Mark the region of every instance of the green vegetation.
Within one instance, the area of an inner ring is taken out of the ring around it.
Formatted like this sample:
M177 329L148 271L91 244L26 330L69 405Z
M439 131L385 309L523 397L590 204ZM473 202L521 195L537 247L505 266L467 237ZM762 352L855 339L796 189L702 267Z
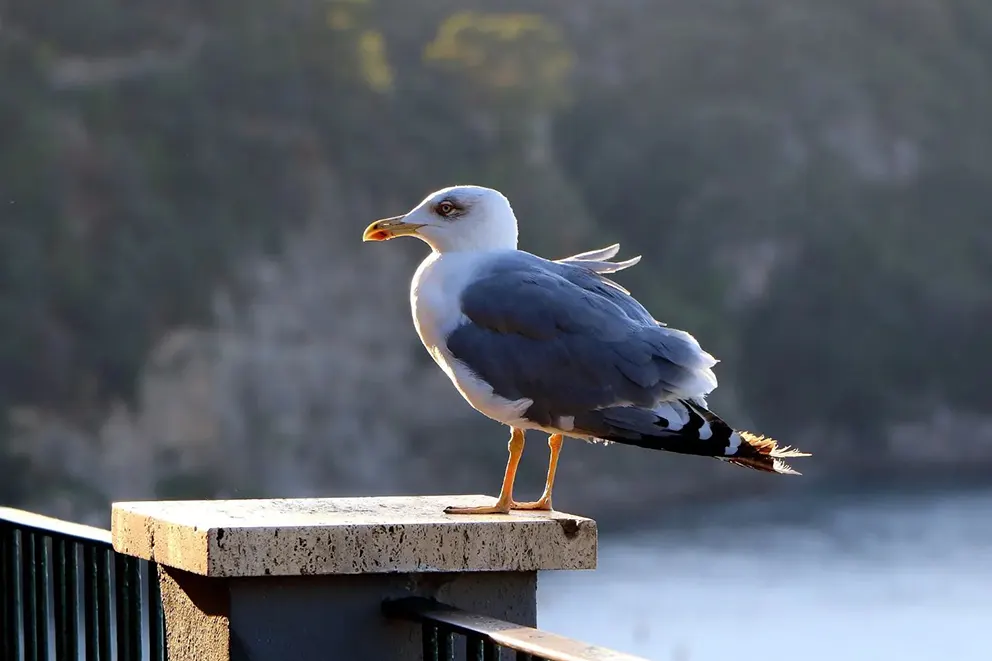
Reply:
M885 455L894 424L928 424L937 413L989 414L985 385L992 370L992 85L992 5L976 0L917 0L621 2L511 2L498 14L491 3L405 0L223 0L117 3L106 0L10 0L0 11L0 407L0 500L23 503L41 484L71 481L40 437L77 435L107 454L108 421L119 406L136 420L167 400L155 388L156 349L178 329L197 328L233 339L203 364L227 365L234 347L319 346L350 342L339 317L289 330L265 345L257 308L263 264L277 263L286 290L268 291L273 311L313 279L355 283L389 257L356 257L360 230L372 217L395 214L432 189L455 182L492 185L506 191L522 219L522 247L554 257L616 241L646 259L622 279L661 319L692 331L722 360L716 403L733 419L809 448L828 464L859 442ZM406 260L365 299L335 293L292 309L344 304L370 328L393 324L403 338L393 369L381 367L377 346L350 346L371 375L354 396L328 376L309 385L346 408L428 369L405 316L402 298L381 299L410 273ZM270 390L251 391L240 367L210 381L232 407L200 439L239 454L239 439L305 449L324 442L311 410L284 430L277 404ZM168 474L147 478L169 494L258 488L255 467L234 477L219 467L188 466L180 457ZM414 421L408 412L390 421L397 447L455 424L474 434L476 418L435 413ZM338 257L293 257L293 244L322 236ZM307 487L316 490L350 468L326 458ZM492 475L503 445L494 442L478 470ZM386 434L369 426L381 411L338 433ZM960 436L928 439L954 457ZM383 488L416 489L422 483L387 481ZM89 485L96 503L116 494Z

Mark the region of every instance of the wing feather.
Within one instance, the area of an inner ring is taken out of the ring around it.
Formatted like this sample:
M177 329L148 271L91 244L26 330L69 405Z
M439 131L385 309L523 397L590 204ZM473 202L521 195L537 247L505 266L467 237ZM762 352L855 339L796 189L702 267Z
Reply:
M448 335L447 346L451 354L494 388L495 393L508 399L529 398L534 402L525 416L538 424L553 426L560 417L577 416L605 408L630 405L649 408L669 399L703 396L717 384L710 368L716 361L686 332L661 326L634 298L611 285L605 278L579 265L550 261L525 253L516 253L488 264L462 293L460 303L466 322Z

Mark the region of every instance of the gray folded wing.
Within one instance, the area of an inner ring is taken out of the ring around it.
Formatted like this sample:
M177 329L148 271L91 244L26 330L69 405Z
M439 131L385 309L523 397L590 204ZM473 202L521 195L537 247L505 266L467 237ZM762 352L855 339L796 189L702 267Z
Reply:
M534 402L524 415L533 422L548 427L559 427L563 418L575 418L591 411L620 406L650 408L662 401L703 396L717 385L710 369L716 361L687 333L660 325L641 304L619 287L581 264L582 260L551 262L521 251L503 256L484 265L461 294L460 305L466 321L447 337L447 347L454 357L494 388L494 393L511 400L527 398Z

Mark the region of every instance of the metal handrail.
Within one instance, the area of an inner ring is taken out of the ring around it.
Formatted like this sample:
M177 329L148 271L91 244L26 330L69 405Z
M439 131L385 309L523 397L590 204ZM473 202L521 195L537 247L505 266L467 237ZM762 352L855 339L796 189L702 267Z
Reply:
M90 526L62 520L22 510L4 507L0 507L0 524L12 526L48 535L54 534L65 537L107 545L111 544L111 531Z
M422 623L423 661L449 661L453 648L453 634L465 637L466 658L470 660L499 661L501 648L516 651L516 661L648 661L643 658L588 644L548 632L461 610L434 600L417 597L386 601L381 608L387 617Z
M97 659L127 661L164 660L164 625L156 565L113 552L109 531L64 521L20 510L0 507L0 640L2 659Z

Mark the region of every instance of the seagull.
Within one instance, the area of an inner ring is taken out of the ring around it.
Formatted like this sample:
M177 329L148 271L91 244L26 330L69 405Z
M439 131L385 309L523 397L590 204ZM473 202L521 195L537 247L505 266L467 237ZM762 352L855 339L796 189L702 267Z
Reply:
M619 244L552 261L518 249L517 219L507 198L497 190L464 184L433 192L406 214L372 222L364 231L363 241L383 241L403 236L418 237L432 249L411 279L410 300L414 325L424 346L464 399L478 412L510 427L509 454L498 501L490 506L445 508L448 514L505 514L513 510L552 510L552 491L564 437L710 457L763 472L799 475L782 459L809 455L768 438L732 428L708 408L705 397L718 386L712 367L718 362L689 333L660 323L625 289L606 276L637 264L641 257L615 263ZM513 487L527 429L549 433L550 459L543 493L536 502L514 502Z

